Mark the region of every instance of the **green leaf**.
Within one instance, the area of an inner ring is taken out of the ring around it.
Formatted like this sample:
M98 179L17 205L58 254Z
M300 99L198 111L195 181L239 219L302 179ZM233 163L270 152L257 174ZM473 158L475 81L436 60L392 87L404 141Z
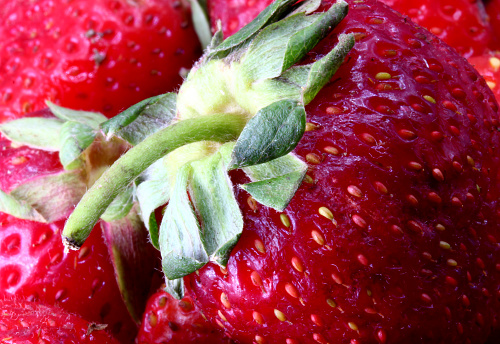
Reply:
M251 119L248 122L237 141L233 151L232 159L229 168L232 169L264 163L287 154L295 148L305 131L306 115L304 107L297 102L292 100L281 100L270 105L262 109Z
M101 219L108 222L119 220L127 216L132 208L134 203L133 194L134 190L134 186L132 184L122 192L122 193L118 195L108 207L105 212L101 215Z
M31 147L49 151L58 151L60 148L60 140L59 142L60 132L63 124L62 120L50 118L27 117L4 123L0 127L0 131L10 140L18 144L26 145Z
M15 197L8 194L1 190L0 191L0 212L12 215L16 218L44 223L48 221L30 205L26 202L18 199Z
M165 284L165 288L164 290L177 299L180 300L184 297L184 283L183 278L178 278L180 279L176 279L172 280L166 279Z
M282 77L300 86L303 90L303 98L304 104L307 104L314 99L317 94L330 80L344 61L347 55L355 44L354 35L352 34L343 34L339 35L339 42L329 53L319 60L309 65L296 66L291 68L284 73Z
M136 189L136 196L141 208L141 215L146 226L150 233L151 241L154 247L159 248L159 230L154 211L159 207L166 204L169 200L170 196L170 177L169 170L165 164L163 158L149 167L141 176Z
M257 202L282 212L289 203L302 181L307 171L307 165L291 153L287 155L263 164L247 167L243 169L253 182L240 186L255 198Z
M150 247L147 231L142 222L138 214L138 207L134 206L131 210L124 218L110 222L101 222L104 237L113 264L115 275L119 288L128 310L134 320L139 323L146 304L151 286L151 281L156 269L157 256Z
M255 19L233 35L229 37L208 54L207 59L217 58L223 58L229 55L233 51L245 44L263 28L268 25L282 18L297 0L276 0L262 11Z
M293 14L304 12L302 13L309 14L314 12L320 7L321 3L321 0L307 0L298 4L297 8L293 10L290 14L291 15L295 15Z
M176 93L168 93L158 96L149 98L138 103L127 109L115 117L105 122L101 125L101 129L108 138L114 135L121 137L133 145L136 145L152 134L168 126L176 114Z
M243 220L239 206L235 198L233 190L233 186L227 174L227 168L221 153L217 152L211 156L199 161L192 162L193 171L190 192L195 208L200 217L203 228L202 235L202 239L206 252L210 255L210 260L225 266L229 257L230 252L238 240L243 229Z
M24 204L28 204L47 221L41 222L53 222L67 217L73 211L75 206L87 190L87 186L81 175L78 171L66 172L45 176L31 180L17 187L10 192L10 195Z
M78 122L68 121L62 127L60 133L60 146L59 157L62 164L66 170L70 170L78 168L81 166L81 160L80 158L82 154L94 141L96 134L94 129L87 125Z
M208 17L206 9L206 1L190 0L193 23L195 31L199 39L203 49L204 49L210 45L212 36L211 33L210 23Z
M99 113L95 112L83 111L75 110L59 106L47 100L46 104L54 115L55 116L65 121L73 121L81 123L89 126L94 129L99 129L99 124L107 120L105 116Z
M217 30L214 34L209 45L207 49L209 51L211 51L215 49L222 43L224 39L223 40L222 24L220 20L218 20L216 24L217 24Z
M177 174L175 184L161 224L159 241L162 258L162 267L166 277L170 280L174 280L187 275L199 269L208 262L208 255L204 247L201 237L201 230L198 220L190 202L187 192L188 180L192 172L191 166L189 164L182 167Z
M331 6L328 11L321 13L317 13L307 16L303 13L298 13L279 22L268 26L257 35L250 45L246 52L242 62L243 67L253 80L275 78L281 75L282 73L304 57L316 44L333 30L347 14L348 6L345 1L341 1Z

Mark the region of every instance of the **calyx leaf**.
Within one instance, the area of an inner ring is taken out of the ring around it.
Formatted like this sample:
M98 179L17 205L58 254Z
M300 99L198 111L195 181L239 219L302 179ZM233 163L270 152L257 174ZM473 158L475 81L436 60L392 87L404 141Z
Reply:
M105 212L101 215L101 219L107 222L117 221L127 216L132 208L134 204L133 191L134 193L134 186L130 185L129 187L125 189L122 193L118 195L108 207Z
M0 211L4 213L9 214L17 218L27 220L45 223L48 221L29 204L25 201L20 200L13 196L0 190Z
M289 153L287 155L260 165L250 166L243 169L253 182L240 186L250 193L255 200L260 203L279 211L283 211L289 203L304 178L307 171L307 165L301 160L293 154Z
M72 121L68 121L62 125L60 133L60 147L59 156L61 163L67 171L81 167L81 162L80 158L83 152L93 143L96 136L95 130L88 125Z
M53 118L26 117L4 123L0 127L0 131L10 140L18 144L26 145L31 147L49 151L58 151L60 148L60 132L63 125L63 121Z
M99 113L86 111L75 110L59 106L47 100L46 104L54 115L62 120L67 121L73 121L90 126L91 128L96 129L99 127L99 124L107 120L105 116Z
M229 169L234 169L254 165L261 164L285 155L294 149L304 134L306 121L306 115L304 106L293 100L281 100L270 105L260 110L246 125L237 141L232 154L232 159L229 165Z
M116 116L101 124L100 128L108 139L112 136L119 136L133 145L136 145L152 134L168 126L172 121L176 114L176 93L167 93L165 94L149 98L138 103L132 106Z

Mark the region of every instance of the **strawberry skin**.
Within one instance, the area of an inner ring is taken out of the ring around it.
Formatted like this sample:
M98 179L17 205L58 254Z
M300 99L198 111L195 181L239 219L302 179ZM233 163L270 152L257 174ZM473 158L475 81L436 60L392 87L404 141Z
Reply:
M202 315L189 296L185 296L181 301L177 300L161 289L154 294L149 299L140 330L136 342L138 344L159 344L168 342L175 343L187 343L228 344L229 340L218 327L213 327Z
M137 327L128 313L117 285L107 248L103 241L100 228L96 228L83 251L65 253L60 234L64 225L64 221L48 224L18 219L0 212L0 300L9 299L39 301L49 304L56 304L72 313L78 314L86 320L109 325L108 330L126 343L131 343L137 331ZM24 147L13 148L8 140L0 138L0 189L8 191L23 182L41 176L56 173L62 170L57 154Z
M190 68L192 63L199 56L199 43L190 21L189 13L184 2L164 0L128 1L123 0L91 1L83 0L71 1L63 0L51 1L45 0L29 1L12 0L3 3L0 18L2 22L0 29L0 108L0 121L16 118L20 114L43 109L47 99L64 106L78 109L98 111L111 116L142 99L174 89L182 80L180 73L183 68Z
M283 214L258 205L242 190L236 190L246 227L225 269L211 263L185 279L188 290L203 312L213 323L220 325L233 340L244 343L484 343L493 329L498 329L500 273L498 180L498 104L485 82L473 68L452 49L384 5L374 0L352 1L349 14L335 33L356 33L357 41L346 62L307 108L308 130L294 152L311 166L307 178ZM336 43L333 35L313 50L309 59L319 58ZM233 182L239 184L247 181L241 173L234 173Z
M488 85L495 95L498 102L500 99L500 54L497 52L469 58L468 60L485 79Z
M0 304L0 337L5 344L27 344L31 343L35 344L48 343L75 344L89 344L93 343L98 344L118 344L119 342L108 334L105 329L107 327L97 324L88 322L57 307L52 307L37 303L22 301L1 301Z

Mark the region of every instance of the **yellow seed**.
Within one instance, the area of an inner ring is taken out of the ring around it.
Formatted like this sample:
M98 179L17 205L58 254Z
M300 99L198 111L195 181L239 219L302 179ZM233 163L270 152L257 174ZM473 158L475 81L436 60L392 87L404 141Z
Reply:
M318 243L319 245L323 245L325 244L325 240L323 236L320 232L316 230L312 230L311 233L311 235L314 241Z
M500 59L499 59L496 57L491 57L489 60L489 62L491 66L494 70L495 72L499 70L500 68Z
M453 259L448 259L447 262L448 265L454 267L458 265L457 261Z
M253 318L255 322L261 325L265 322L264 321L263 317L259 312L255 311L253 313Z
M307 132L309 131L313 131L317 129L318 129L318 125L317 125L313 123L307 122L305 127L305 131Z
M256 239L254 243L256 249L261 253L266 253L266 250L264 245L262 241L258 239Z
M326 146L324 149L324 151L328 153L333 155L337 155L339 154L339 150L337 148L330 146Z
M281 321L282 321L282 322L287 320L285 314L279 310L278 309L274 309L274 313L277 319Z
M493 90L496 88L497 84L495 82L491 81L486 81L487 84L490 89Z
M291 224L290 221L289 217L285 214L284 213L280 214L280 219L282 223L285 227L289 228Z
M353 322L349 322L348 325L352 330L357 331L358 331L358 326Z
M333 220L334 217L333 214L328 208L324 207L320 207L318 211L320 215L321 215L326 218L330 220Z
M335 301L331 299L327 299L326 301L329 306L333 308L337 307L337 305Z
M304 178L304 182L310 184L314 184L314 179L310 176L306 174Z
M231 308L231 305L226 294L225 293L221 293L221 294L220 298L221 302L224 306L225 307L229 309Z
M218 314L219 316L223 321L227 322L227 319L224 315L220 310L218 310Z
M451 249L451 248L450 244L444 241L440 241L440 244L439 244L442 249L446 249L447 250Z
M438 224L435 226L436 230L440 231L444 231L446 230L445 226L441 224Z
M293 257L291 260L292 266L299 272L303 272L304 270L303 264L302 263L299 259L298 257Z
M428 95L423 96L424 99L434 104L436 104L436 100L432 97Z
M378 80L387 80L392 78L391 74L390 74L386 72L380 72L376 74L375 78Z
M349 185L347 189L348 193L351 194L351 195L359 198L363 196L362 190L357 187L358 186L353 185Z

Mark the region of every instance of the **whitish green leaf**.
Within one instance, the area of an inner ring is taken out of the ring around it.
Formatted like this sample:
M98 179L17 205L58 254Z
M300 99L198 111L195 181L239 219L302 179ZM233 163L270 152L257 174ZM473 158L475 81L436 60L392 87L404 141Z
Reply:
M6 213L11 215L17 218L39 222L47 222L45 218L32 207L26 201L22 201L0 190L0 212Z
M73 210L87 189L87 186L80 173L76 172L67 172L50 175L31 180L19 186L10 192L11 196L25 204L29 204L34 209L48 222L53 222L67 217Z
M177 299L180 300L184 297L184 283L183 278L178 278L180 279L176 279L172 280L166 279L165 284L165 288L164 290Z
M307 165L291 153L290 154L263 164L247 167L243 169L253 182L242 185L242 188L251 194L259 203L280 211L284 210L291 200L302 181L307 171Z
M96 134L95 130L89 126L78 122L68 121L62 127L60 133L60 147L59 156L61 163L65 169L70 170L77 168L81 166L81 162L80 158L84 150L88 148L94 141Z
M0 131L10 140L18 144L26 145L31 147L49 151L58 151L60 148L60 143L59 139L63 121L58 119L50 118L27 117L4 123L0 127Z
M236 33L225 40L213 50L209 52L208 58L224 58L239 47L243 45L263 28L271 23L273 23L282 18L292 7L296 0L276 0L262 11L255 19Z
M141 208L141 215L146 226L149 230L152 244L159 249L159 230L154 211L161 206L168 203L170 196L170 177L169 170L164 162L164 159L161 159L148 168L140 177L138 185L136 189L136 196Z
M307 0L298 4L297 8L293 10L290 14L291 15L295 15L293 14L304 12L302 13L309 14L314 12L320 7L321 3L321 0Z
M321 13L317 13L307 16L303 13L298 13L279 22L268 26L255 37L247 51L242 63L243 67L248 74L255 80L279 77L282 73L304 57L319 41L328 35L347 14L348 7L346 1L341 1L333 5L328 11Z
M59 106L49 101L45 102L49 108L54 115L55 116L65 121L73 121L81 123L89 126L94 129L99 128L99 124L107 120L105 116L99 113L95 112L83 111L75 110Z
M237 141L233 151L232 159L230 165L230 169L239 168L252 165L260 164L280 157L287 154L294 149L304 133L305 129L306 115L304 107L297 102L292 100L281 100L270 105L260 110L246 125Z
M146 304L151 285L152 276L156 273L156 268L157 256L150 248L147 231L142 222L138 214L138 207L134 206L128 214L123 218L110 222L101 221L102 232L112 261L118 285L124 301L133 319L137 322L139 322Z
M192 169L190 165L185 165L179 171L176 176L175 184L161 224L159 241L162 258L162 267L166 277L170 280L175 280L191 273L197 270L207 263L209 259L203 245L200 233L200 226L187 194L188 179L192 173Z
M117 116L105 122L101 125L101 129L108 138L113 135L115 135L124 139L133 145L136 145L150 135L168 126L176 114L176 93L168 93L160 96L149 98L134 105L121 113Z
M231 251L234 246L237 242L243 229L243 219L237 202L234 196L233 187L231 182L227 174L227 167L221 154L219 152L202 160L192 162L193 172L190 191L195 208L200 217L203 228L202 234L202 238L206 251L209 255L211 261L214 261L221 265L226 265Z
M206 1L190 0L193 23L195 31L199 39L203 49L204 49L210 45L212 36L211 33L210 23L208 17L206 9Z
M118 195L108 207L105 212L101 215L101 219L108 222L119 220L127 216L131 209L134 203L133 195L134 189L134 185L129 185L122 193Z

